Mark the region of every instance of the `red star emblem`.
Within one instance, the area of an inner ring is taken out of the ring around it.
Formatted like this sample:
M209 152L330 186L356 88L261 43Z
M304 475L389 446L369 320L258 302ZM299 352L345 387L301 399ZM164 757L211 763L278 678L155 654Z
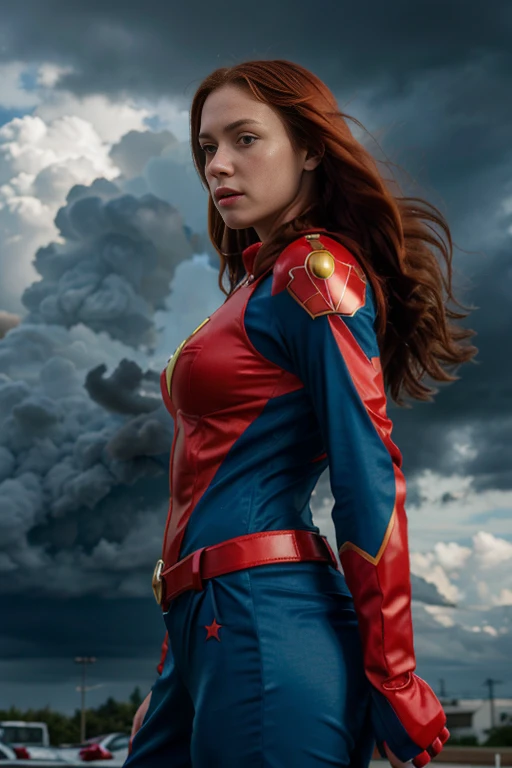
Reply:
M207 640L213 638L217 639L220 643L220 639L218 635L219 630L223 625L218 624L215 617L211 625L205 625L205 629L207 630L207 637L204 639Z

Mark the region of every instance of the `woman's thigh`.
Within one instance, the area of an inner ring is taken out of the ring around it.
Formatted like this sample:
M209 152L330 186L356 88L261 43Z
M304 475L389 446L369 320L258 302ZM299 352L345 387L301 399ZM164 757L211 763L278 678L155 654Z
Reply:
M271 768L317 768L321 766L367 766L374 745L368 719L369 687L363 671L361 647L352 601L339 587L338 575L323 565L309 564L270 566L227 575L209 582L201 596L191 600L180 616L184 622L179 657L195 709L191 747L192 765L196 768L218 765L224 768ZM173 626L179 631L180 620Z
M267 764L278 766L292 765L307 768L321 766L364 766L369 763L373 749L373 740L370 721L370 688L364 672L361 642L352 599L338 588L339 574L322 565L304 564L305 571L284 580L266 579L254 570L251 576L263 667L266 679L264 703L265 729L265 745L269 755L275 755L275 761Z
M153 685L150 704L141 727L133 739L131 751L124 765L127 768L192 768L190 753L190 745L194 712L191 700L178 672L171 648L169 648L162 673Z

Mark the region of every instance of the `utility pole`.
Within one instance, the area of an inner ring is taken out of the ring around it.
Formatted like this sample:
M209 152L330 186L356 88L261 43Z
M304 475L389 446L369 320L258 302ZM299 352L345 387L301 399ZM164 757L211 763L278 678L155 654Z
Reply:
M491 728L494 729L495 727L495 718L494 695L494 684L501 684L502 681L496 680L489 678L482 684L488 686L489 690L490 713L491 717Z
M86 685L85 687L86 675L86 665L95 663L96 659L95 657L75 657L74 662L82 665L81 684L79 688L81 692L81 712L80 735L80 742L83 743L86 737L86 720L85 699Z

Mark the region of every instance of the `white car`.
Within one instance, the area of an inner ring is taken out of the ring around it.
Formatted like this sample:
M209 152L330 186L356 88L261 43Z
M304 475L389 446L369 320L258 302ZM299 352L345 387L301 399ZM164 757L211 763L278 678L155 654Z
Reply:
M12 748L5 744L0 741L0 761L7 760L16 760L16 755Z
M0 721L0 739L4 747L8 746L9 750L15 753L15 759L25 759L60 762L61 758L57 749L51 747L47 724L40 722L12 721Z
M105 761L105 766L123 765L128 755L128 749L130 736L122 733L112 733L110 734L89 738L85 743L70 747L61 747L59 750L63 759L70 761L90 762Z

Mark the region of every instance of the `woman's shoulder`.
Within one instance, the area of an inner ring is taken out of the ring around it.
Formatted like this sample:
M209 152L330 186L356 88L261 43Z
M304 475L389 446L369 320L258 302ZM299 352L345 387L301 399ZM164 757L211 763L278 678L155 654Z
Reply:
M313 317L333 313L352 316L366 304L368 281L356 258L336 237L335 233L319 230L305 232L288 244L281 252L277 258L273 268L272 295L278 294L286 290Z

